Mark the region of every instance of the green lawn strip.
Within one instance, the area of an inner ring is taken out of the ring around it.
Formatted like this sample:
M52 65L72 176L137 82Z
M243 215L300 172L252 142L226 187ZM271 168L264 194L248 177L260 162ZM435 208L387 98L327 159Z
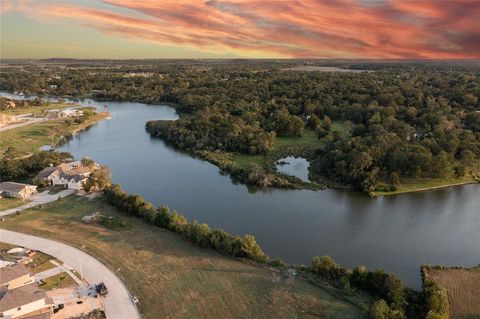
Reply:
M335 295L330 290L317 287L301 276L295 277L293 281L275 280L278 270L253 262L247 262L219 254L213 250L200 248L192 244L182 236L148 224L137 218L130 217L119 212L102 198L91 199L75 196L69 196L58 201L11 216L0 222L0 227L53 239L69 244L85 251L102 261L120 277L132 293L140 299L142 312L146 318L171 317L196 318L294 318L308 316L314 316L328 319L365 317L365 309ZM127 230L108 229L98 224L86 224L80 218L98 212L116 217L132 226Z
M80 124L75 124L67 125L64 119L60 119L50 120L38 123L36 123L12 129L2 132L2 137L0 141L0 154L2 154L10 147L14 147L20 155L33 153L38 151L41 146L46 145L56 145L61 139L89 126L102 119L107 115L104 114L97 114L90 117Z
M5 198L0 198L0 211L6 210L20 206L29 202L31 202L29 200L25 200L21 199L4 197Z
M64 103L53 103L51 104L43 105L39 106L35 106L31 105L22 107L17 107L3 110L2 109L0 113L8 115L13 115L32 114L36 115L43 114L46 110L59 109L73 107L78 106L74 104Z
M397 190L393 191L389 191L389 185L385 183L380 183L375 192L374 195L379 196L393 195L439 188L475 183L480 182L480 163L473 166L466 170L465 176L461 177L430 178L401 179L401 184L397 185Z
M45 290L51 290L59 288L64 288L74 286L76 285L76 281L65 272L63 272L56 275L43 279L43 283L40 284L39 287Z

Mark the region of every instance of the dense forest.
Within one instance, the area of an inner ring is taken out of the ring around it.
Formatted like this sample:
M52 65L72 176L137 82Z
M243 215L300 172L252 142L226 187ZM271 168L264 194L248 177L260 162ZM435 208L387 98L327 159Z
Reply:
M177 121L152 121L147 124L147 129L151 134L165 139L176 146L190 151L229 152L248 154L264 154L274 149L279 137L301 137L308 131L314 131L318 139L318 145L310 155L312 176L340 185L347 185L368 192L374 191L380 182L388 184L393 190L403 179L460 177L472 173L477 174L480 156L480 69L478 64L414 63L335 62L335 66L369 70L361 73L337 72L312 72L286 70L294 62L256 61L232 61L150 62L142 63L113 63L100 65L92 62L60 65L48 64L4 65L0 79L0 90L67 96L93 96L98 99L140 101L150 103L172 102L181 116ZM341 124L347 134L339 134L331 129L333 123Z

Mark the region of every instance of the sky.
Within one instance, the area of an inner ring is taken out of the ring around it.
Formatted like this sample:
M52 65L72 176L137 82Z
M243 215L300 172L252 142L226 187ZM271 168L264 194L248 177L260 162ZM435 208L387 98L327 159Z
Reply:
M0 0L0 54L2 59L23 58L50 58L54 57L122 59L141 58L326 58L351 59L480 59L480 0L264 0L31 0Z

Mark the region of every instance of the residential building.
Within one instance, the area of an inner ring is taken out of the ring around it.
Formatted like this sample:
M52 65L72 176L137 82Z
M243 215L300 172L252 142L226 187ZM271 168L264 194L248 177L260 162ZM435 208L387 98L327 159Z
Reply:
M29 271L27 267L20 263L15 264L7 267L0 268L0 290L6 290L15 289L22 286L31 284L35 282L33 277L31 276Z
M39 315L46 314L45 318L49 318L53 307L53 300L47 297L45 291L41 289L34 283L22 286L14 289L4 290L0 290L0 318L9 318L13 319L18 318L32 318Z
M88 177L92 172L98 165L96 163L93 169L86 166L82 166L80 161L73 161L75 162L63 163L55 167L48 167L42 170L34 179L34 181L41 179L44 179L48 181L50 185L61 185L66 187L70 189L79 190L83 189L83 186L87 180Z
M28 197L36 193L37 193L37 186L25 184L14 182L4 182L0 183L0 196L9 197L11 197L23 199Z

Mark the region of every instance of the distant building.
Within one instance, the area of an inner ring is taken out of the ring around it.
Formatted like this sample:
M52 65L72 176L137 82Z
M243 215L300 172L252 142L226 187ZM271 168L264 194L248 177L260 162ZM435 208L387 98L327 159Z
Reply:
M25 184L14 182L4 182L0 183L0 196L5 197L10 197L23 199L28 197L36 193L37 193L37 186Z
M64 110L47 110L46 113L46 117L54 119L55 118L68 118L75 117L83 115L83 111L72 109L66 109Z
M58 85L53 84L48 86L50 87L48 88L53 89L57 89L58 87Z

